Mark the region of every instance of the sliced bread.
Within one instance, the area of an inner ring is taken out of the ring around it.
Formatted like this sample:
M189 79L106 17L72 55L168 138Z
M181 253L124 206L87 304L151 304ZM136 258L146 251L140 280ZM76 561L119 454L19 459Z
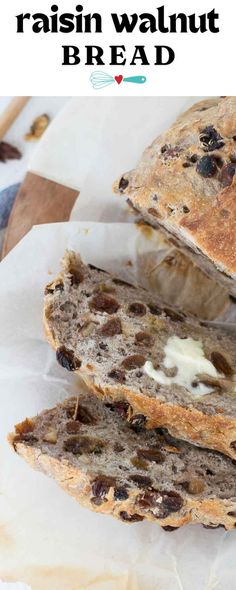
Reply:
M155 299L145 290L128 285L100 270L84 265L78 255L68 251L63 262L63 272L46 289L44 315L45 329L49 341L55 349L58 362L65 368L80 374L96 395L114 400L126 400L129 404L129 419L135 421L137 413L148 429L164 425L173 436L205 447L215 449L236 459L236 357L235 340L221 331L201 325L195 320Z
M63 489L86 507L98 512L110 514L128 523L138 522L144 519L159 522L164 528L177 527L190 522L215 528L222 525L229 529L234 528L236 521L236 466L232 460L212 451L204 450L176 440L171 437L164 431L142 429L138 422L129 424L125 419L129 404L125 402L118 402L112 405L103 403L91 394L83 394L78 399L70 398L55 408L44 412L32 419L27 419L15 427L15 434L10 435L10 440L18 454L24 458L31 466L54 478Z

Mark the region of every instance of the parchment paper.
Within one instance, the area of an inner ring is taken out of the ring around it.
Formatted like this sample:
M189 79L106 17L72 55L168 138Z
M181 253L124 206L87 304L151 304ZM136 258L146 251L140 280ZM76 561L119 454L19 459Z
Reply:
M59 269L59 260L67 247L78 249L85 260L121 274L126 279L132 270L136 281L140 267L140 252L153 255L153 242L135 227L127 224L75 223L35 227L0 265L0 290L1 294L0 317L0 387L1 403L0 426L0 577L4 582L19 581L26 583L33 590L171 590L227 590L235 587L236 579L235 550L235 533L222 530L206 530L199 526L189 526L172 533L163 532L158 525L143 522L130 525L122 524L111 517L93 513L82 508L45 476L30 469L11 449L6 441L7 434L17 422L55 404L59 400L78 391L79 382L56 363L54 353L45 341L41 321L44 286Z

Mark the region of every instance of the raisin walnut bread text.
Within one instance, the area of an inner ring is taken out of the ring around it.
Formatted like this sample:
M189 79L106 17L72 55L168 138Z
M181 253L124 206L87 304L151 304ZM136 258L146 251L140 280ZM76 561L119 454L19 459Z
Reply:
M54 478L61 487L84 506L92 510L106 514L111 514L124 522L133 523L146 519L157 522L168 531L191 522L196 524L201 523L207 527L225 526L226 530L234 528L236 521L236 469L235 462L213 451L205 450L174 439L164 430L142 430L142 423L137 420L130 423L125 419L129 410L127 402L103 403L91 394L84 394L77 398L70 398L55 408L44 412L32 419L27 419L15 427L15 433L9 436L16 452L21 456L33 467Z
M206 327L200 322L166 305L143 289L126 284L105 272L83 264L79 256L72 252L67 252L63 261L63 272L46 288L44 314L44 320L47 338L56 351L57 360L64 368L79 374L96 395L116 401L125 400L129 403L129 419L133 420L137 414L142 416L143 423L149 428L164 426L176 437L203 447L212 448L236 459L236 357L235 340L218 329Z
M114 185L115 192L127 196L130 205L138 210L146 221L154 226L161 226L172 238L207 274L211 275L225 286L232 295L236 296L236 163L236 97L224 97L205 100L198 103L181 115L168 131L159 136L145 151L140 161L135 169L122 175Z

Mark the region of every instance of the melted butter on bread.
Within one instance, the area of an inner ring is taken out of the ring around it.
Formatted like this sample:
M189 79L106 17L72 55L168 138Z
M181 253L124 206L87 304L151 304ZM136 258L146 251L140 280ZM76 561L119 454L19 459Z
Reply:
M166 369L176 368L177 372L175 376L169 377L161 370L155 370L151 361L146 361L144 368L145 373L151 378L161 385L170 385L175 383L186 388L191 394L199 396L211 393L215 389L197 380L197 376L201 374L205 374L213 378L222 377L222 374L218 372L212 363L205 357L202 342L194 339L190 337L183 339L176 336L170 336L164 349L165 355L163 364Z

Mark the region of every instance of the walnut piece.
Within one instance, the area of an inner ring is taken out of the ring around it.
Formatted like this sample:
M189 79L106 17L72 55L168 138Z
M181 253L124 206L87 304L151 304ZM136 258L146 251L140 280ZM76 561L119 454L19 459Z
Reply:
M51 427L45 434L43 438L43 441L46 442L53 444L56 444L57 442L57 430L55 428Z
M202 493L205 487L204 481L201 479L196 478L194 479L193 479L188 482L187 483L186 488L188 492L188 493L193 494L193 495Z
M233 369L230 365L227 359L218 351L213 351L211 354L210 359L212 363L218 372L222 373L226 376L230 377L233 376Z
M49 124L50 120L47 114L43 114L35 119L32 124L30 128L30 132L28 132L23 138L27 141L38 140L43 134L47 128Z

